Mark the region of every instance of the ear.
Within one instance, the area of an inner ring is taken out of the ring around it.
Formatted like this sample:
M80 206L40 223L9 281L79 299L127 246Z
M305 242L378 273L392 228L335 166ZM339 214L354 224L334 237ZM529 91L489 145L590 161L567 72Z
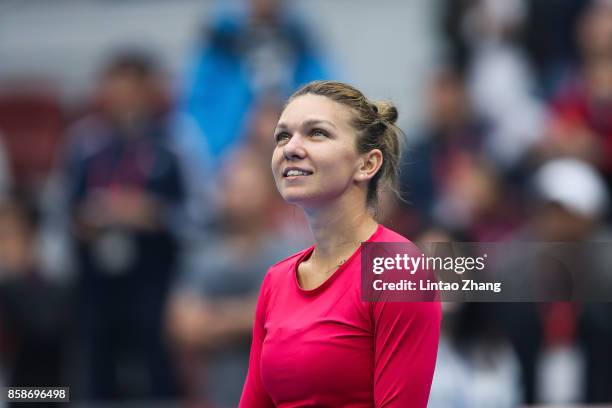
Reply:
M373 178L380 169L382 165L383 161L383 156L381 150L377 149L375 149L363 154L361 157L361 162L355 177L357 181L367 181Z

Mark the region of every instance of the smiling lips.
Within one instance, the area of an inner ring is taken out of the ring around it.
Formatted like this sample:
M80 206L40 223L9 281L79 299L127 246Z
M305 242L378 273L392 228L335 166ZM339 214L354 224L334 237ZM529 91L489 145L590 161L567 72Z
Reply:
M287 167L283 172L283 177L287 178L288 177L292 177L307 176L312 174L312 171L307 170L295 167Z

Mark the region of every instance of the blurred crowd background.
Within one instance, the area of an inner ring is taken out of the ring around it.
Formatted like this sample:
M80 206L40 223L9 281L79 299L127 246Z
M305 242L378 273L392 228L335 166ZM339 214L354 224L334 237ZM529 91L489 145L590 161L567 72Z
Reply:
M396 101L407 140L401 176L402 201L389 196L381 203L380 216L386 225L417 242L472 241L610 241L612 169L612 1L608 0L326 0L206 0L76 0L38 1L0 0L0 386L71 386L72 401L110 407L127 402L140 406L236 407L247 368L253 308L266 267L313 242L300 210L284 203L277 194L269 166L275 124L285 98L301 84L318 78L350 81L373 98ZM553 303L496 304L447 304L430 407L502 408L536 404L612 403L612 308L609 303Z

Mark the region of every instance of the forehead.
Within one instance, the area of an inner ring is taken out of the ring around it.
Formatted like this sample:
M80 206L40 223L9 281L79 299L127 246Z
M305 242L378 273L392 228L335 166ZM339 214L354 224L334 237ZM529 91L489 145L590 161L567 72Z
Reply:
M279 124L286 126L293 127L299 126L306 121L316 120L327 121L340 128L350 128L351 112L349 108L327 97L319 95L308 94L297 97L290 102L283 111L279 120Z

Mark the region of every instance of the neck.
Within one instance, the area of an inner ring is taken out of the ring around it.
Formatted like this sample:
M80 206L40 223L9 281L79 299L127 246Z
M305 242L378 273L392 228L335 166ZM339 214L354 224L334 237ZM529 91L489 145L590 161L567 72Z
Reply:
M337 259L340 255L350 254L358 247L360 243L366 240L373 234L377 227L377 223L373 218L362 201L345 195L339 198L333 203L324 207L306 211L310 227L317 244L312 255L318 262L324 262Z

